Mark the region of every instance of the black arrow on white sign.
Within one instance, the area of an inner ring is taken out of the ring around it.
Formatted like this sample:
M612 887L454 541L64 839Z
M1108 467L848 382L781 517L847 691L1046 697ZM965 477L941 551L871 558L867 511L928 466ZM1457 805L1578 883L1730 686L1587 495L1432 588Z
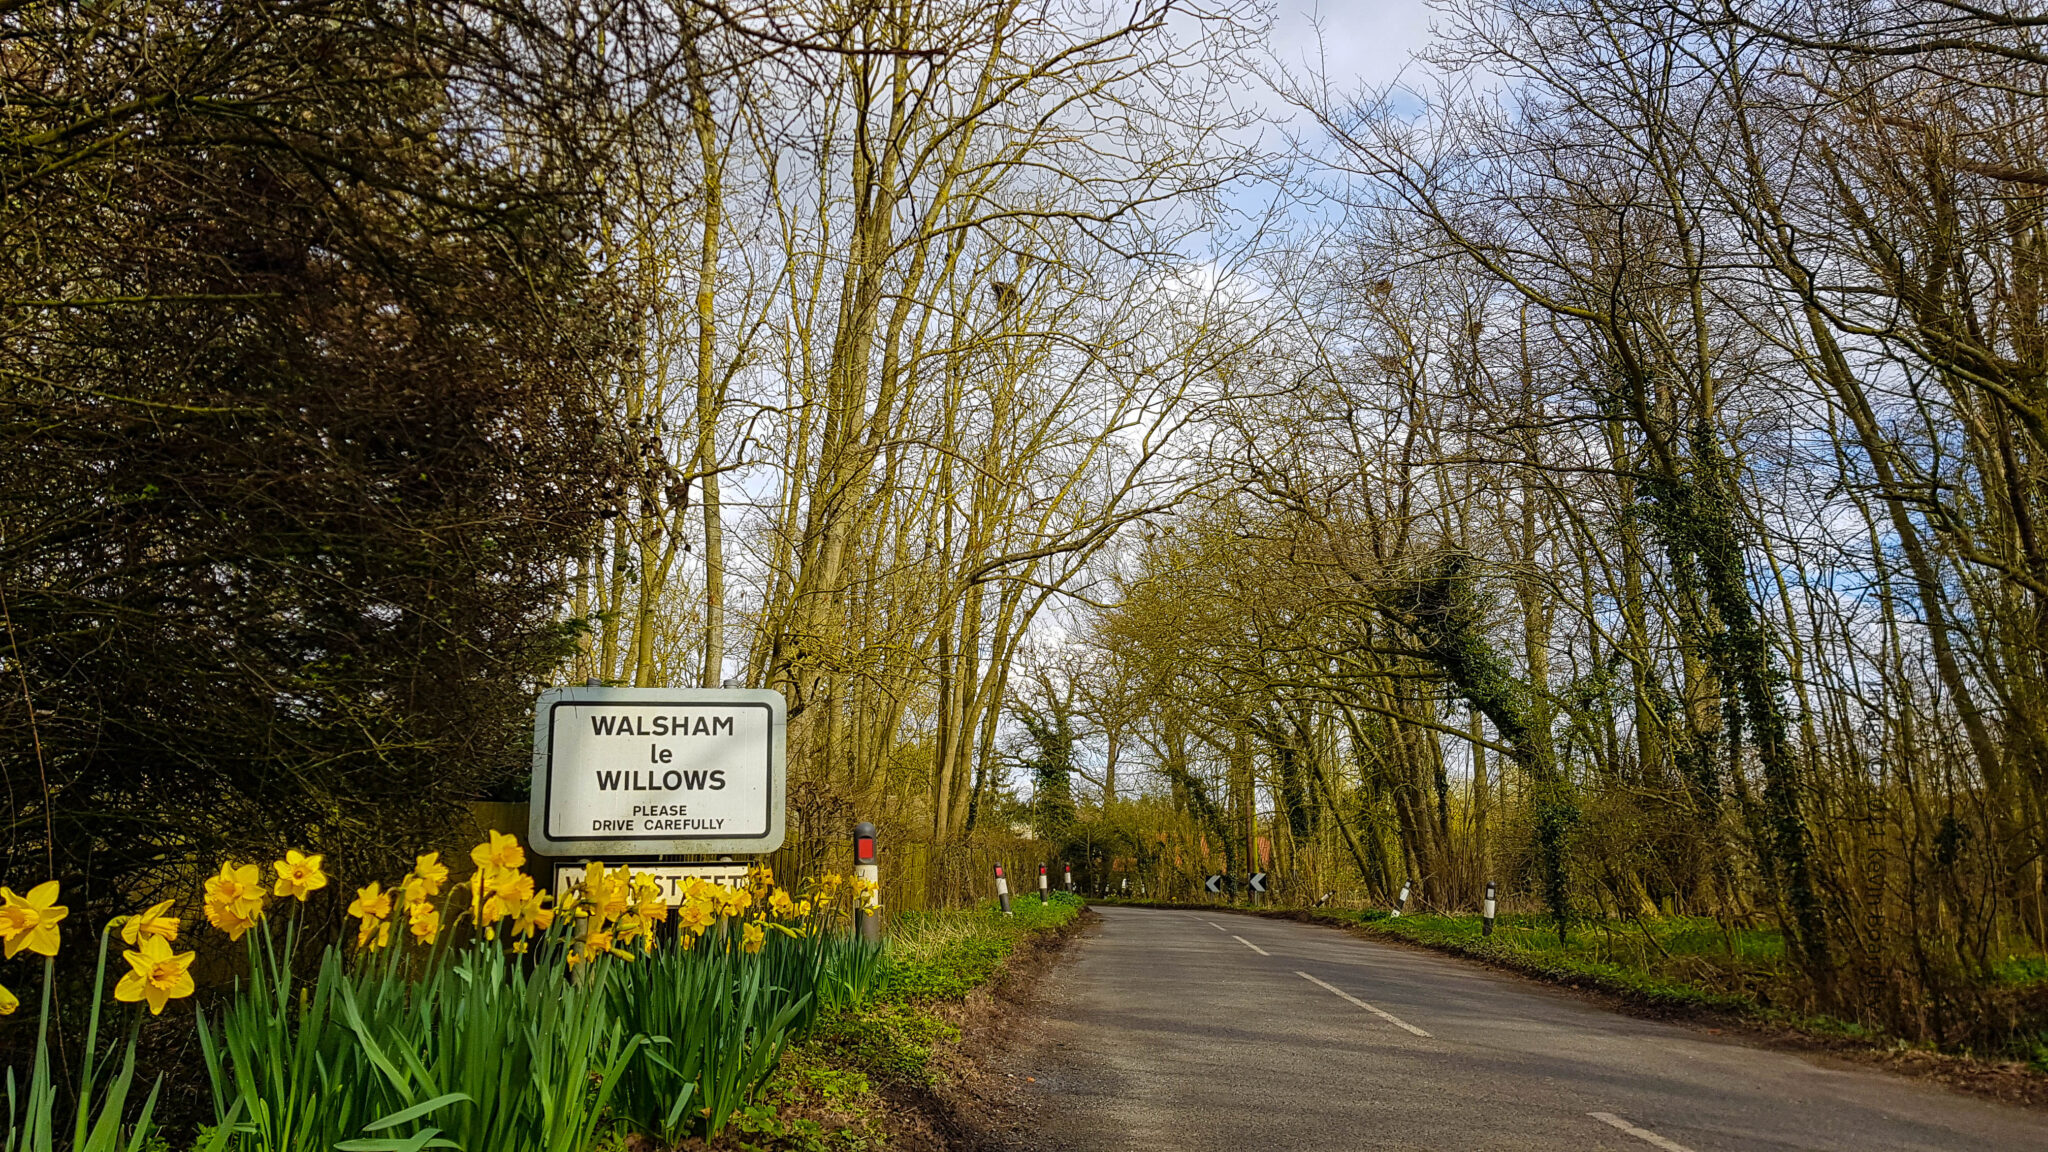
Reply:
M1212 894L1221 894L1221 883L1224 878L1220 875L1209 875L1205 881L1205 887L1206 891Z
M1256 872L1250 875L1250 887L1252 891L1262 893L1267 891L1266 882L1268 874L1263 872Z

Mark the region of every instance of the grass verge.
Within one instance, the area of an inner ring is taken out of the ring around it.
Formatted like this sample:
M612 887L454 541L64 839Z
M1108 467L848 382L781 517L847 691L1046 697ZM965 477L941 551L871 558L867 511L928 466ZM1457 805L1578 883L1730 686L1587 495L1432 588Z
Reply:
M840 1152L922 1145L914 1102L945 1077L938 1052L959 1039L962 1004L1000 982L1019 946L1034 936L1065 930L1086 907L1080 899L1055 892L1049 904L1023 898L1014 902L1014 916L1004 916L993 902L962 910L907 914L892 928L888 964L867 1007L823 1019L815 1031L788 1053L757 1099L714 1148L751 1152Z

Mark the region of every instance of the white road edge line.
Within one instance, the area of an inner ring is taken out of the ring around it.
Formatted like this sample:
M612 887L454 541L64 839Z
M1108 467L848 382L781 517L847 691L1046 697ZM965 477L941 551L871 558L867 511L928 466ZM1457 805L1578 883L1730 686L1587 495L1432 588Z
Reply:
M1591 1112L1589 1116L1623 1132L1646 1142L1667 1152L1693 1152L1688 1147L1671 1140L1647 1129L1639 1127L1614 1114L1605 1112Z
M1306 972L1297 971L1297 975L1351 1003L1370 1012L1386 1021L1419 1037L1432 1038L1431 1034L1402 1020L1390 1013L1356 998L1345 992Z
M1271 955L1263 949L1240 936L1233 935L1232 938L1249 948L1261 956L1266 956Z

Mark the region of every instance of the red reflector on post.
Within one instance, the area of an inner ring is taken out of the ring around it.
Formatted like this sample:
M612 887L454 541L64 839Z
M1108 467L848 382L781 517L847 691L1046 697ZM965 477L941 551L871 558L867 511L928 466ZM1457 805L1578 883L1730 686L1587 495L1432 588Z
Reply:
M870 837L861 837L856 839L856 857L858 862L866 863L873 860L875 852L875 840Z

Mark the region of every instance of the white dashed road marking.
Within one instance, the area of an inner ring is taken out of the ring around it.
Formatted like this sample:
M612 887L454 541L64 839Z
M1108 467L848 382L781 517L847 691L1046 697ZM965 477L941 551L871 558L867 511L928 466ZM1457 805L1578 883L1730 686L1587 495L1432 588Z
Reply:
M1693 1152L1689 1148L1649 1130L1637 1126L1614 1114L1605 1112L1594 1112L1587 1115L1616 1129L1646 1142L1666 1152Z
M1266 956L1271 955L1263 949L1240 936L1231 937L1262 956Z
M1351 1003L1372 1013L1386 1021L1419 1037L1431 1038L1431 1034L1400 1019L1392 1014L1359 999L1305 972L1298 971L1297 975Z

